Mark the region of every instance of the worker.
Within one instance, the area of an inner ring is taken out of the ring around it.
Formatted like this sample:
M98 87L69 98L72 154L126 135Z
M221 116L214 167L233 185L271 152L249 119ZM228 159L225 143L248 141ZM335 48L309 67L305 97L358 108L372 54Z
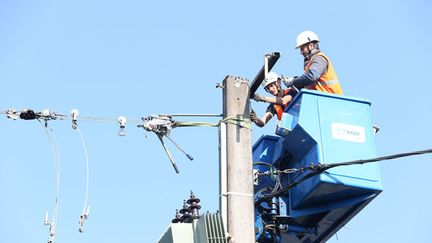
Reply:
M293 86L298 89L305 88L330 93L339 94L343 94L343 92L336 73L330 60L319 48L318 44L320 40L314 32L310 31L304 31L297 36L295 49L299 49L304 58L304 74L298 77L284 78L283 82L288 88Z
M275 97L269 97L258 94L254 94L253 100L258 101L270 103L266 110L265 114L261 118L257 118L256 112L252 110L250 116L251 121L255 123L257 126L262 127L275 115L277 115L278 120L281 120L282 114L285 109L297 92L294 88L281 89L281 78L277 74L273 72L268 72L267 76L262 84L267 92L273 95Z

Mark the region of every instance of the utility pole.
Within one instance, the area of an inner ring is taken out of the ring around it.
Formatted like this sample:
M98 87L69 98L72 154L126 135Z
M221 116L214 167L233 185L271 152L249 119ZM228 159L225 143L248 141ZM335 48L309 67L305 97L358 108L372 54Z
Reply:
M252 165L252 160L251 129L249 120L250 116L249 85L247 80L239 77L227 76L223 82L223 117L225 122L222 123L220 130L220 191L221 195L220 202L220 208L224 222L226 222L226 228L230 236L230 242L235 243L255 243L254 218L253 184Z

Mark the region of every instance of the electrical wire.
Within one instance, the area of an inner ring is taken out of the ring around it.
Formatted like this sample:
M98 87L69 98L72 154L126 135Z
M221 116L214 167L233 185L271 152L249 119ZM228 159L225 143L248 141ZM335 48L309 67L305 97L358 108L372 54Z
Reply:
M52 218L51 222L45 222L45 224L50 225L49 239L48 241L49 243L53 243L54 241L56 231L56 227L58 218L58 214L60 197L60 172L61 170L60 165L61 167L60 154L58 144L55 134L52 128L50 126L48 130L48 125L47 123L43 124L41 120L37 119L43 128L48 138L52 151L55 164L56 172L56 193L55 204L53 209Z
M257 165L261 165L269 167L274 167L272 164L264 162L253 162L253 166Z
M79 120L92 122L111 123L118 123L118 118L103 117L91 116L80 116ZM222 114L161 114L160 117L222 117ZM218 123L214 123L196 122L197 123L191 122L189 125L186 121L183 125L184 126L214 126ZM71 120L72 118L71 116L65 115L61 113L56 113L56 112L52 114L59 120ZM8 115L8 114L12 111L19 116L20 111L15 111L15 109L10 109L6 110L0 110L0 114ZM141 119L128 119L128 123L136 125L142 124L142 123Z
M336 167L341 166L351 165L368 163L382 161L387 160L391 160L404 157L419 155L425 154L432 153L432 149L427 149L425 150L421 150L409 152L400 153L391 155L373 158L371 159L357 160L345 162L335 163L334 163L326 165L325 164L326 170L332 168Z
M329 169L341 166L356 165L362 164L382 161L417 155L432 153L432 149L425 149L427 150L422 150L410 152L401 153L369 159L348 161L349 162L332 163L324 165L320 164L316 165L312 164L309 166L298 169L296 170L303 171L312 171L300 179L289 184L285 187L277 191L271 193L257 200L254 204L258 205L262 202L281 195L287 192L299 184L315 176L324 172Z
M89 116L79 116L81 117L77 120L93 122L108 123L118 123L118 118L99 117ZM137 119L129 119L128 122L130 124L137 125L142 124L142 121L141 121ZM69 120L72 118L68 117L67 116L67 120Z
M158 116L173 117L221 117L224 115L222 114L161 114Z
M76 124L75 128L79 134L85 158L86 166L86 184L85 199L84 201L82 213L80 217L80 222L79 220L80 225L78 230L82 233L83 232L83 228L84 220L88 219L89 208L88 204L89 184L89 175L90 177L89 170L89 161L88 157L87 148L84 137L78 126Z

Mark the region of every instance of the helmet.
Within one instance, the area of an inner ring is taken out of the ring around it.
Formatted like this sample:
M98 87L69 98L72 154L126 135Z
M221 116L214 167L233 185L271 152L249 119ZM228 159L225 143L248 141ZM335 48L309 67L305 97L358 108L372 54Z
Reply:
M262 84L263 87L267 87L266 86L275 82L279 79L279 76L274 72L268 72L267 76Z
M302 45L306 44L310 42L315 41L319 42L320 41L318 37L314 32L310 31L303 31L297 36L296 43L296 49L300 47Z

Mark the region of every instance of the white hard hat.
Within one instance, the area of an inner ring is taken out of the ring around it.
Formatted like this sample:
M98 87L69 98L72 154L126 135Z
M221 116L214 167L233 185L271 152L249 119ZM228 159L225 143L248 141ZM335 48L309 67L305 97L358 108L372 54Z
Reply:
M299 48L300 46L310 42L315 41L319 42L319 38L318 37L314 32L310 31L303 31L297 36L296 43L296 47L294 48Z
M262 84L263 87L267 87L266 86L273 83L277 81L279 77L275 72L268 72L267 76Z

